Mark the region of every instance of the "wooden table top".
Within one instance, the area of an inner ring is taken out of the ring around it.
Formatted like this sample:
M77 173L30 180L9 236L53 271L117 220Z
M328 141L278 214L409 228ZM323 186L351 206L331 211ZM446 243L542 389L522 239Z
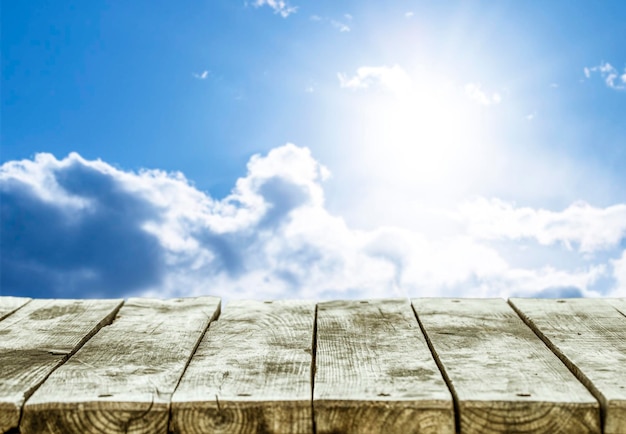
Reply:
M434 298L333 301L231 301L222 310L220 298L77 300L0 297L0 433L316 433L325 434L354 433L399 434L420 433L626 433L626 299L468 299Z

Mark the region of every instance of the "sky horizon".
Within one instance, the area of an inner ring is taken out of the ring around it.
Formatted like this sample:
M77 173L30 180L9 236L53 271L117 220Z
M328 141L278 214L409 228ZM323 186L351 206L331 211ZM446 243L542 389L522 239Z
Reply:
M267 0L116 3L39 0L2 6L2 88L0 164L0 294L56 298L217 295L226 298L373 298L435 296L467 297L626 297L626 44L626 4L616 0L591 5L567 2L405 1L392 2Z

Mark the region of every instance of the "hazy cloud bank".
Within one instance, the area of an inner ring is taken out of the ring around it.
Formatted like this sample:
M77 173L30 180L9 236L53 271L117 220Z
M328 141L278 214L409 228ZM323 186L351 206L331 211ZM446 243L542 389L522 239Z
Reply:
M134 294L163 296L213 294L228 298L282 298L286 297L337 298L408 296L497 296L518 295L565 296L626 295L626 203L599 209L580 201L559 212L522 207L495 199L476 198L448 211L449 218L463 228L461 232L434 239L416 231L393 226L367 231L350 228L341 217L330 213L325 206L322 182L330 173L312 157L308 149L289 144L249 159L246 176L239 179L228 197L219 200L195 188L182 174L150 170L126 172L101 161L88 161L73 153L60 161L49 154L39 154L32 160L6 162L0 169L2 255L0 285L2 293L49 297L123 296ZM571 259L519 265L505 252L512 247L519 250L549 248Z

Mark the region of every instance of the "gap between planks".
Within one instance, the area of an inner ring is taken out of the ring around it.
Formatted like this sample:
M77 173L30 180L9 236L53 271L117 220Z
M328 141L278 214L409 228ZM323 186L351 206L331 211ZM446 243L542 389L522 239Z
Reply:
M221 300L218 304L214 319L209 322L207 326L201 334L190 354L183 370L174 389L174 394L179 386L190 364L193 357L196 353L207 332L208 332L212 324L219 320L222 310L222 305ZM168 413L167 428L168 426L168 434L171 433L170 426L172 419L172 411L171 398Z
M429 337L434 351L443 368L458 401L457 413L460 418L460 430L466 433L539 432L548 434L558 432L563 433L576 432L597 433L601 431L598 402L552 351L544 345L503 299L422 299L413 299L413 305L425 332Z
M258 432L277 433L288 432L308 433L312 432L311 407L311 380L312 336L315 320L315 303L299 301L239 301L229 303L219 321L207 332L172 398L172 417L169 430L179 433L230 432L247 433Z
M598 401L601 406L601 425L604 426L605 412L606 410L603 404L603 398L601 393L584 373L574 365L570 363L566 356L562 352L558 351L555 347L541 330L533 324L527 316L513 303L511 299L508 299L507 302L521 319L535 334L546 346L549 350L555 354L572 373L589 391Z
M314 396L315 380L316 366L317 344L317 333L318 305L316 302L315 308L313 328L312 345L311 370L311 408L312 430L312 434L317 434L316 422L315 419Z
M452 396L434 360L417 322L409 300L403 299L328 301L319 304L314 408L318 433L333 434L338 433L399 434L454 433L454 412Z
M61 367L55 371L25 404L20 428L23 433L88 433L92 432L131 433L167 432L171 397L201 335L218 313L219 300L215 297L194 298L161 300L145 298L132 298L126 301L110 327L101 330Z
M5 407L6 413L0 413L0 429L19 432L19 427L23 418L25 404L28 400L55 371L59 368L101 329L110 324L123 304L123 300L101 300L105 306L102 312L104 317L95 316L92 323L88 315L80 316L85 311L81 304L90 304L94 301L66 300L56 305L57 300L41 300L29 301L11 313L26 314L31 311L28 319L34 320L54 321L46 326L58 328L58 317L62 317L67 314L73 315L78 322L78 326L86 327L85 335L65 336L65 342L57 349L47 347L50 337L45 329L37 336L39 348L30 348L19 341L4 349L15 352L33 350L38 354L46 355L48 359L37 363L33 363L33 367L42 370L40 374L34 373L35 377L30 384L27 377L20 373L21 368L14 369L8 373L4 373L6 380L13 385L13 389L4 390L5 394L0 402L0 408ZM0 327L12 321L19 322L25 318L19 318L15 321L15 316L8 315L4 317L4 321L0 322ZM64 356L56 360L47 355L56 356ZM13 329L5 329L9 336ZM23 384L19 382L21 375ZM77 342L71 342L75 337ZM10 410L11 405L15 406Z
M28 298L5 296L0 296L0 321L8 317L13 314L20 309L27 305L32 299Z
M426 331L412 302L411 307L415 316L416 320L423 335L426 341L427 345L436 364L451 394L453 402L454 413L455 433L458 434L461 432L461 426L459 408L459 400L454 387L433 345L430 337Z
M545 300L513 298L509 302L521 318L590 392L600 404L603 433L609 434L623 434L626 430L626 364L626 346L623 335L626 328L626 321L624 317L624 299L567 299ZM595 353L595 357L587 356Z

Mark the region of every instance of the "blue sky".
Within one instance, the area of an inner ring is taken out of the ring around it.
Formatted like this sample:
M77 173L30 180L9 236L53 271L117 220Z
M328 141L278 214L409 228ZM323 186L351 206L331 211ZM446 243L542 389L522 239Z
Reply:
M51 297L169 296L211 294L229 298L341 298L415 296L626 296L626 25L625 2L517 1L257 1L33 1L2 4L2 96L0 162L1 225L0 294Z

